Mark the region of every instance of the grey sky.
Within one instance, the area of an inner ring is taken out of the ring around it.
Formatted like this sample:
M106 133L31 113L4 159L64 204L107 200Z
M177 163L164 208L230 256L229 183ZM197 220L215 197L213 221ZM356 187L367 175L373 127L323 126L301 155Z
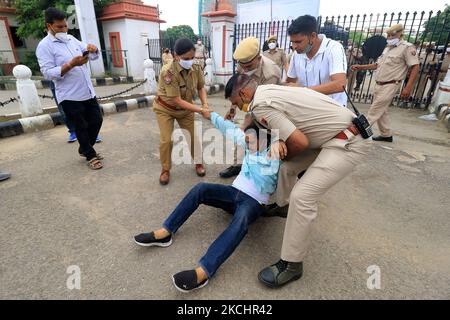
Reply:
M355 0L335 1L337 0L321 0L320 9L320 15L326 16L350 14L379 13L404 12L408 11L412 12L416 11L420 12L425 11L427 12L431 10L435 11L443 9L448 0L432 0L422 1L400 0L395 1L391 0L377 0L373 1ZM162 25L161 29L165 30L169 27L184 24L190 25L198 34L198 0L143 0L147 4L154 5L159 4L162 12L162 18L168 22Z

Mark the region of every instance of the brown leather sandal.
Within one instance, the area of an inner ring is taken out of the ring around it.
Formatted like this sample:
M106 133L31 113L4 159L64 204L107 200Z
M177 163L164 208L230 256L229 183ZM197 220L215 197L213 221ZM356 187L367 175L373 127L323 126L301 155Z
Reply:
M101 161L96 157L94 157L94 158L89 161L88 160L88 165L90 169L95 170L99 170L103 168L103 165Z

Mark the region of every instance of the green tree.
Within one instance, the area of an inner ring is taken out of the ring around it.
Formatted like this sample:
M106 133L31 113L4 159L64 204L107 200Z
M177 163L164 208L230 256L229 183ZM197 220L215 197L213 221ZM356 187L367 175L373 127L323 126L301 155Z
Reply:
M17 31L17 35L22 38L27 38L29 37L39 39L45 36L45 30L44 11L50 7L56 7L66 12L68 7L75 4L73 0L36 0L32 1L26 0L18 0L16 5L17 13L17 19L20 25ZM103 7L118 0L94 0L94 4L97 15L100 13Z
M440 14L433 17L424 23L425 30L421 33L421 38L428 42L436 42L436 45L444 45L446 44L448 32L450 31L450 6L446 5L444 9Z
M178 26L175 26L167 29L165 33L164 34L164 39L174 39L187 38L193 40L191 41L195 41L197 40L197 36L189 25L182 25Z

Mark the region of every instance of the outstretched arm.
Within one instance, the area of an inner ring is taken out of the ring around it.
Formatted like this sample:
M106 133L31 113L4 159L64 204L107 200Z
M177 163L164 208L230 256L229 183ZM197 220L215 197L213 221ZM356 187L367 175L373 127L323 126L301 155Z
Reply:
M226 138L232 140L235 144L243 146L244 148L246 147L245 138L245 134L240 128L230 121L226 120L215 112L211 112L205 111L203 115L205 118L210 118L211 121L215 128L219 130ZM208 117L208 112L210 115Z

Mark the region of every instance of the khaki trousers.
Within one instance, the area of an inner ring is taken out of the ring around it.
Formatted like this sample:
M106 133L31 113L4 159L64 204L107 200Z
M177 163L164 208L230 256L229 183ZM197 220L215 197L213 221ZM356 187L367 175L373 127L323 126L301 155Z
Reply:
M163 170L170 170L172 165L171 157L173 144L172 137L174 129L174 120L176 120L180 127L188 132L189 136L185 135L187 143L188 142L192 157L195 164L202 164L202 145L195 131L195 116L193 112L185 110L179 110L177 111L168 109L160 105L155 101L153 105L153 111L155 112L160 131L160 159Z
M295 185L291 193L289 210L285 228L281 254L281 258L286 261L293 262L302 262L307 252L308 244L312 223L317 216L318 204L318 199L329 189L352 172L357 164L361 163L367 153L371 143L369 140L363 140L361 135L348 140L333 139L324 145L320 153L300 180Z
M292 190L297 182L299 173L307 170L310 166L316 159L320 152L320 149L308 149L303 152L299 155L287 161L283 161L280 167L278 178L278 182L276 192L272 196L269 203L276 203L279 207L283 207L289 204L290 195Z
M376 122L380 131L381 136L386 137L392 136L388 114L388 109L399 88L400 88L400 84L391 84L381 85L376 84L374 90L374 100L369 111L368 116L368 120L370 124L374 124Z

